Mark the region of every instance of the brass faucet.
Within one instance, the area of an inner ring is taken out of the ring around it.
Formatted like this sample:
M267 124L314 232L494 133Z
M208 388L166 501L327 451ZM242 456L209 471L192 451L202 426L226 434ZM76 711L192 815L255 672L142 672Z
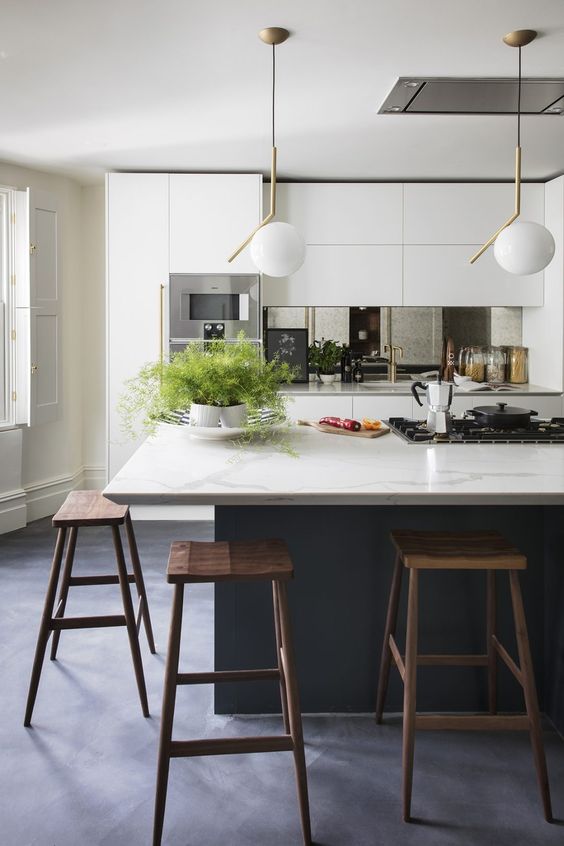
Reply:
M388 367L387 380L393 384L397 382L397 370L396 353L399 353L399 357L403 358L404 351L401 346L396 345L384 344L384 352L389 352L390 355L388 363Z

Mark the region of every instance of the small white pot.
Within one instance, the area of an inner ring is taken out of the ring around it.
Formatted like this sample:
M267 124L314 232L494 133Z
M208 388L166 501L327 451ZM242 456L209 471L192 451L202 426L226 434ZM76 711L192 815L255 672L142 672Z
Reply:
M220 407L192 403L190 407L190 426L199 427L216 427L219 425L220 415Z
M325 384L329 384L334 382L335 380L335 374L326 374L320 373L319 376L320 380Z
M223 407L219 408L221 425L225 428L240 428L244 427L247 421L247 406L245 403L233 406Z

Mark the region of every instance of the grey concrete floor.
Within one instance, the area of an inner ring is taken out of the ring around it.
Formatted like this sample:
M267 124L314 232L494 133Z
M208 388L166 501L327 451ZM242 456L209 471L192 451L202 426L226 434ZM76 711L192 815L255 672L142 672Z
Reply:
M136 526L159 654L153 657L141 642L152 718L142 718L124 628L62 632L58 662L45 661L31 730L22 726L27 687L54 539L48 519L0 538L0 846L144 846L151 841L155 764L171 589L163 577L170 540L211 538L212 524L140 523ZM400 820L401 721L395 716L378 728L369 716L307 716L304 721L314 839L321 846L545 846L564 843L564 827L543 822L528 739L524 734L422 733L417 736L413 810L418 822L407 826ZM163 844L174 846L284 846L301 843L291 755L282 753L172 761ZM178 690L175 738L278 731L277 718L230 718L213 716L211 687ZM197 586L188 592L185 610L182 667L196 670L212 667L213 595L210 586ZM76 572L114 571L109 530L91 529L80 534ZM112 587L72 588L67 613L120 613L119 589ZM564 819L564 742L549 729L545 736L555 815Z

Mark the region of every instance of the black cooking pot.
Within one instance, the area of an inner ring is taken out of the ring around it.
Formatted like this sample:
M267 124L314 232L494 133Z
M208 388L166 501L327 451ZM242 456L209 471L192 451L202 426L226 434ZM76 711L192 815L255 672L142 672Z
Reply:
M468 413L474 416L477 421L482 425L497 429L505 429L526 428L530 427L531 417L537 415L537 412L532 410L509 406L503 402L497 402L495 406L479 406L468 410Z

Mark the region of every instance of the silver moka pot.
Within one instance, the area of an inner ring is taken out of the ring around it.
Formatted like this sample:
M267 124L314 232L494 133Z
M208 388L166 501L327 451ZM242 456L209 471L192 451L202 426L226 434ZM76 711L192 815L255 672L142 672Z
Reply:
M439 433L446 433L450 431L452 423L452 417L450 411L453 394L453 384L450 382L444 382L440 381L434 382L429 382L425 383L417 381L412 384L411 388L412 394L421 408L423 404L417 391L418 387L425 392L426 401L428 406L427 421L427 427L429 431Z

